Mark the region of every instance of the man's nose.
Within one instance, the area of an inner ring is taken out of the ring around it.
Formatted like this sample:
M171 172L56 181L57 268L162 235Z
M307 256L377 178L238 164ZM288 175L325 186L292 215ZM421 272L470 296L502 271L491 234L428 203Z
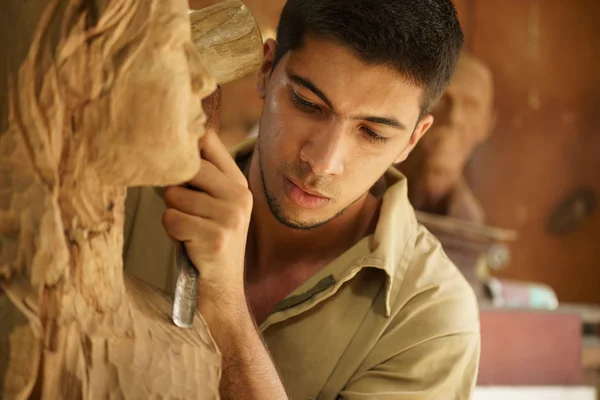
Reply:
M300 157L303 161L308 163L315 174L322 176L335 175L339 175L343 173L345 156L344 129L345 124L339 121L332 121L324 131L318 132L303 145L300 152Z

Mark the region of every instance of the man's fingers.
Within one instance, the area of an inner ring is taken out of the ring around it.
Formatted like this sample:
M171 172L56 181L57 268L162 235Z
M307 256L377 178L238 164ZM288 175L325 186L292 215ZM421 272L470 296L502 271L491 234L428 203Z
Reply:
M187 184L210 195L218 199L231 200L235 200L239 195L240 189L247 189L247 185L242 186L233 179L217 168L211 161L205 159L201 161L201 166L199 172Z
M219 230L217 224L207 219L187 214L174 208L169 208L163 213L162 222L167 234L174 239L181 242L187 242L193 240L196 246L200 245L204 242L208 242L210 238L214 236Z
M174 208L187 214L210 219L214 219L215 214L225 212L222 208L224 208L221 202L208 194L203 192L178 186L169 186L164 192L163 198L165 203L168 208Z
M216 133L212 130L207 130L202 142L201 157L213 164L216 168L235 181L247 187L247 180L237 165L229 152Z
M173 208L169 208L163 214L162 222L168 236L184 244L191 261L198 270L203 262L211 262L215 254L221 254L228 250L228 236L226 231L219 224L208 219L187 214Z

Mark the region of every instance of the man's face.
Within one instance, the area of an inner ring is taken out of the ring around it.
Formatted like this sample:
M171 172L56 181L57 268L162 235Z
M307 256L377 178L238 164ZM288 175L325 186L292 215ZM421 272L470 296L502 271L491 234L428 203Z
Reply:
M406 80L401 74L387 66L366 64L346 48L332 41L307 37L302 48L286 53L269 76L273 53L273 43L267 43L264 62L258 90L265 102L262 115L257 150L265 194L272 212L281 223L296 229L311 229L322 225L338 215L363 197L389 166L404 159L433 121L431 115L419 119L422 89Z

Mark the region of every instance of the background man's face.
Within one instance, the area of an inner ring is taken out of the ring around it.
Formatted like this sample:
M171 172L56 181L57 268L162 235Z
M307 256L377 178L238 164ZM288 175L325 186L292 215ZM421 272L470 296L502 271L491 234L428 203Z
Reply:
M270 77L266 76L263 91L264 103L257 149L265 194L272 212L280 222L298 229L310 229L321 225L338 215L362 197L392 163L402 161L431 123L430 116L418 121L422 89L406 80L401 74L389 67L364 63L345 47L331 41L307 37L302 47L288 53L281 59Z

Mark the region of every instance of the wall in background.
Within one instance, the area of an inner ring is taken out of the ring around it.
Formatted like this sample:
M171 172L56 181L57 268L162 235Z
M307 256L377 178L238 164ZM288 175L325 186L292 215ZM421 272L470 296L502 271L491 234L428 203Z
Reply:
M496 107L498 114L497 125L493 135L475 154L467 170L467 176L475 193L483 203L490 224L516 229L520 232L520 240L511 246L512 258L510 267L499 275L510 278L546 282L555 289L561 301L600 302L600 209L590 212L589 201L584 198L570 207L571 217L579 217L581 222L563 234L553 234L548 231L549 220L558 206L564 199L582 188L600 195L600 39L600 2L593 0L455 0L466 35L467 48L488 65L494 73ZM578 219L567 216L566 221Z

